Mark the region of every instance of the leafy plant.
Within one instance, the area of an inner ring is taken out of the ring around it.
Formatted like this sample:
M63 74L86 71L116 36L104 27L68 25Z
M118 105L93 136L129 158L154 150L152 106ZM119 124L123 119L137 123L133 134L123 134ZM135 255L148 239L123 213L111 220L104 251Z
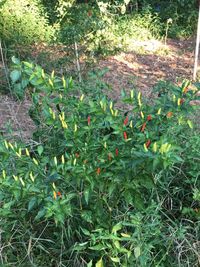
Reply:
M0 193L1 203L0 207L3 251L1 259L2 264L11 262L16 265L28 264L44 266L48 264L70 266L130 266L134 264L138 266L177 265L178 259L173 257L176 241L185 240L187 234L186 229L192 231L190 226L179 226L185 215L196 223L198 228L199 213L194 210L200 207L193 205L193 198L198 199L197 189L200 185L197 181L198 170L191 173L189 155L186 148L196 141L189 138L195 131L190 115L195 107L189 104L195 97L195 91L191 89L190 84L187 80L180 87L169 84L159 84L155 89L159 97L154 101L154 105L149 105L139 92L131 91L129 95L124 94L123 99L125 104L129 104L130 109L125 114L115 107L115 103L101 93L87 95L73 84L74 80L56 77L54 71L47 75L42 68L34 64L13 59L17 67L10 73L14 83L22 85L23 81L31 88L32 104L30 115L36 124L36 129L33 135L34 143L29 145L12 141L2 137L0 144ZM171 198L175 206L170 209L166 200ZM187 178L179 189L182 172ZM190 256L191 262L195 262L196 258ZM193 230L192 237L196 236ZM44 254L48 255L44 260Z
M50 41L54 32L53 27L49 26L47 22L47 19L44 13L42 6L38 4L38 1L34 1L26 0L22 1L18 0L17 1L11 0L6 0L0 7L0 34L1 38L9 44L31 44L37 42Z

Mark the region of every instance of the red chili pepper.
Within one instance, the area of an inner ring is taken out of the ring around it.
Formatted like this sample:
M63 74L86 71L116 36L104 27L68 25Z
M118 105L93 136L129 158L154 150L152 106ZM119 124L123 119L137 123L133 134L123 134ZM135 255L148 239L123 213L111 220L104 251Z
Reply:
M145 143L147 148L150 146L151 142L151 140L149 138L146 143Z
M78 158L79 158L80 154L79 153L75 153L75 157Z
M98 175L99 175L101 171L102 170L98 167L96 172L97 174Z
M126 117L123 124L126 126L128 123L128 117Z
M119 152L117 147L115 151L116 156L118 156Z
M124 139L127 140L128 138L127 133L125 132L123 132Z
M152 116L150 115L147 116L147 121L151 121L152 120Z
M112 159L111 153L109 153L108 156L108 160L111 161Z
M145 132L144 131L146 127L146 122L144 122L141 128L141 132Z
M61 192L58 191L57 194L61 199L62 197L62 196Z
M183 104L185 100L182 98L180 101L181 106Z
M91 123L91 117L89 115L87 120L88 122L88 127Z

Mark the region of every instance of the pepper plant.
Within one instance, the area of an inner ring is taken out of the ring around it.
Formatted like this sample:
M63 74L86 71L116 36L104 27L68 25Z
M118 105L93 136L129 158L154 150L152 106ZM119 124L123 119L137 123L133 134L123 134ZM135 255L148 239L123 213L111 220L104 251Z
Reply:
M23 254L23 244L29 247L29 252L22 262L39 262L38 256L43 251L53 251L52 243L60 261L64 262L65 266L134 266L155 266L161 262L165 264L169 263L168 253L171 248L171 242L166 237L161 240L154 237L161 234L159 208L162 204L156 194L159 185L167 172L173 171L180 165L184 163L183 155L184 151L182 144L176 141L183 132L193 131L193 124L188 114L194 109L189 103L195 96L194 90L190 90L190 84L187 80L180 87L172 86L169 92L162 92L153 105L148 105L141 92L131 91L129 95L124 95L124 104L130 106L126 114L115 107L115 103L103 94L93 95L86 95L75 87L71 78L67 79L56 77L54 71L49 75L40 67L28 62L21 62L14 59L15 66L11 76L14 86L21 90L29 89L32 100L30 115L37 126L33 135L34 143L30 145L16 142L2 137L0 145L0 199L1 203L0 210L1 218L0 227L7 230L3 235L3 243L19 242L17 247L11 246L7 257L6 246L3 250L2 264L9 259L19 259ZM22 236L14 223L18 221L23 228L28 223L30 229ZM31 248L30 239L37 240L37 246ZM54 255L51 262L58 265L58 258ZM40 242L36 239L38 235L43 238ZM12 236L7 233L16 229ZM37 255L31 260L31 254ZM43 231L39 230L44 227Z

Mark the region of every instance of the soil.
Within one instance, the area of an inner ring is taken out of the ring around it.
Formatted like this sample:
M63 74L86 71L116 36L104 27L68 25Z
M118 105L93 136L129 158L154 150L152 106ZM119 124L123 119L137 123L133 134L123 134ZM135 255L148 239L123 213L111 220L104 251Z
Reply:
M106 83L110 84L113 90L110 96L116 100L118 100L122 89L129 90L135 88L139 90L150 99L152 96L152 87L160 80L165 80L175 82L175 83L181 81L185 78L192 79L192 75L193 67L195 42L192 40L178 41L180 40L168 40L167 46L157 41L137 42L133 41L127 52L122 52L116 55L101 59L95 67L97 69L102 69L107 68L108 70L103 79ZM11 126L16 136L26 140L30 139L34 128L34 126L28 115L28 110L30 106L29 100L17 101L11 97L2 94L0 97L0 130L3 135L8 134L8 130L7 126ZM0 61L0 88L6 85L3 66Z
M112 85L113 92L112 93L116 99L120 96L120 92L122 89L129 90L135 88L141 91L146 97L151 97L152 87L160 80L171 81L177 83L185 78L191 80L192 76L194 61L194 50L195 44L193 40L180 41L174 40L169 40L166 47L163 43L158 43L153 46L151 41L147 42L142 42L136 47L136 51L124 52L114 56L109 57L100 61L98 66L101 68L108 68L108 72L105 74L104 81ZM143 54L140 54L142 50Z

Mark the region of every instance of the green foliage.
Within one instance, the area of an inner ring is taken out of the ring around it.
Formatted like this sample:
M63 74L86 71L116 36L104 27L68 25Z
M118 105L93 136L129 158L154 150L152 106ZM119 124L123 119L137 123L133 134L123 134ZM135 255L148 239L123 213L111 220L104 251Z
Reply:
M152 10L148 7L145 9L143 9L143 12L132 15L125 15L118 18L116 25L116 33L117 35L122 37L125 43L127 42L128 43L130 38L132 38L136 40L146 40L154 38L158 38L161 34L162 30L162 25L158 16L158 15L152 13Z
M53 27L49 26L41 5L39 5L38 1L34 1L26 0L23 1L19 0L16 1L12 0L6 0L0 8L0 37L5 41L10 44L31 44L37 42L50 41L54 32Z
M174 255L177 242L187 240L190 245L196 237L194 229L188 224L192 221L199 230L199 180L198 155L200 142L198 136L191 138L196 131L189 116L192 114L194 107L188 104L196 96L187 81L180 87L170 84L160 83L155 89L159 96L153 105L149 105L139 92L130 91L130 95L123 94L124 103L129 105L129 110L125 116L117 109L112 101L102 94L94 94L84 95L73 83L72 79L58 78L53 72L49 75L40 67L28 62L21 62L13 58L16 67L11 74L13 84L27 84L23 88L32 88L32 106L29 114L36 124L33 144L15 143L2 137L0 145L0 192L1 204L0 208L3 250L1 259L2 263L9 263L42 266L50 265L77 266L134 266L177 266L179 260ZM188 252L191 267L195 265L196 257ZM174 207L168 207L168 198L172 201ZM183 227L180 221L187 219ZM187 231L190 231L190 240L188 240ZM179 258L183 264L185 259Z
M166 23L169 18L173 19L172 27L170 27L169 33L171 37L184 37L184 38L192 35L196 29L198 13L198 7L197 2L199 1L193 0L185 0L167 1L159 0L161 1L151 0L150 0L143 1L143 7L147 4L151 5L152 9L153 7L154 12L158 13L158 14L160 18L163 23ZM163 27L163 31L165 30Z
M73 44L75 40L80 43L83 47L86 47L86 51L92 52L92 54L101 54L106 55L120 50L126 48L127 45L130 44L132 39L139 40L147 40L153 38L159 37L162 31L162 25L158 16L152 12L152 8L147 7L140 13L125 15L114 15L105 8L105 10L85 4L80 4L78 5L74 5L70 12L63 20L61 26L61 30L59 34L59 40L67 44Z

